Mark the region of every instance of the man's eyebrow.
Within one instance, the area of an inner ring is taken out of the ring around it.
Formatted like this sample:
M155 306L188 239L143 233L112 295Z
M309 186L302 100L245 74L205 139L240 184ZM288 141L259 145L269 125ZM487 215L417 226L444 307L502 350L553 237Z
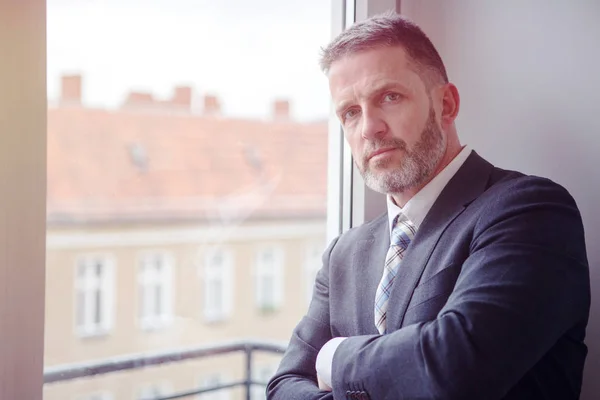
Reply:
M348 105L352 103L352 102L348 100L344 100L346 101L343 101L339 104L336 106L335 111L338 115L345 109L349 106Z
M388 90L395 89L407 92L410 91L409 87L401 82L395 81L382 81L380 82L376 82L367 89L370 96L377 95L383 92ZM335 111L338 115L354 101L350 100L345 100L336 105Z

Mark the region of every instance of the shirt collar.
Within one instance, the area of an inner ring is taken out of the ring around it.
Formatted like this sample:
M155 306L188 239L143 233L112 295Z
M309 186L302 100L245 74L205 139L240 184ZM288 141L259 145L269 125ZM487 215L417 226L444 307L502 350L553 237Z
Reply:
M437 175L408 201L405 206L401 208L396 205L390 195L387 196L387 206L389 223L390 237L394 218L401 213L405 215L418 229L436 200L444 188L464 163L472 151L469 146L464 146L460 153Z

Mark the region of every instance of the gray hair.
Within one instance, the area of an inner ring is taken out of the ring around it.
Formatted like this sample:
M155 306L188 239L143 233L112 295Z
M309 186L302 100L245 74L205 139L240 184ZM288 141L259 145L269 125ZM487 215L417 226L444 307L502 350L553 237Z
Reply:
M321 50L320 66L324 73L327 73L334 62L348 55L378 47L386 47L403 46L418 73L426 73L428 83L433 79L445 83L449 81L443 61L429 38L415 23L400 15L392 12L388 12L370 18L353 25L340 34L326 47Z

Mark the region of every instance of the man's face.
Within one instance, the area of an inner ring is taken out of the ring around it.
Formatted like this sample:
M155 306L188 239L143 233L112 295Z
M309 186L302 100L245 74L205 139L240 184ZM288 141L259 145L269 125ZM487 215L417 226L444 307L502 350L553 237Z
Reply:
M329 85L337 116L342 124L345 136L350 146L356 164L368 186L379 192L393 194L417 187L430 179L445 153L447 140L438 123L432 97L425 83L409 62L409 58L402 47L380 47L350 55L334 62L329 71Z

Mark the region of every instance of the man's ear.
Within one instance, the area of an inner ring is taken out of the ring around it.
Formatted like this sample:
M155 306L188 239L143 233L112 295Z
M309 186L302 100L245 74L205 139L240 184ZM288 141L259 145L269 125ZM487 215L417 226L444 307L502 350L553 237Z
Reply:
M458 114L460 106L460 99L457 87L453 83L448 83L440 88L441 90L442 109L441 112L441 124L443 129L445 129L451 125L455 120Z

